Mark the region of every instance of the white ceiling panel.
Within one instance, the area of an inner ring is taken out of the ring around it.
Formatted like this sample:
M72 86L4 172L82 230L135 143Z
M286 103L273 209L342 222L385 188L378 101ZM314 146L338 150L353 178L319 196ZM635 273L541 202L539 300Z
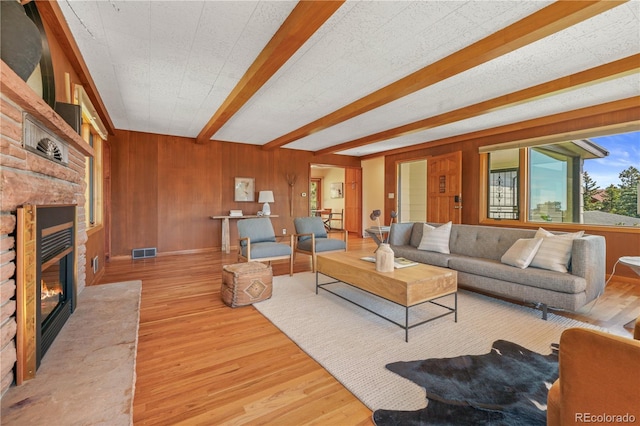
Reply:
M296 6L296 1L250 1L154 0L114 1L65 0L58 3L73 34L113 124L118 129L197 137ZM293 131L468 46L548 6L552 1L445 0L441 1L346 1L285 63L210 139L262 145ZM315 151L487 100L640 53L640 0L633 0L545 38L397 100L284 146L288 148ZM593 85L409 135L341 152L348 155L365 155L534 118L640 94L637 74Z

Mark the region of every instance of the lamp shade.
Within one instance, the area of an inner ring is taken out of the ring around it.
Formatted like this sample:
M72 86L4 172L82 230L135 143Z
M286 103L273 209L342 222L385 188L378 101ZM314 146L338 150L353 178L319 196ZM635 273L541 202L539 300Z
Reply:
M267 191L260 191L259 193L259 197L258 202L261 203L265 203L274 202L274 199L273 192L269 190Z

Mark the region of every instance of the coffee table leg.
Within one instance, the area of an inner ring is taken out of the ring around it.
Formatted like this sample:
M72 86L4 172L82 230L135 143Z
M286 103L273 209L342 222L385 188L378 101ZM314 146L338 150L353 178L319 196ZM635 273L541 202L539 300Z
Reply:
M409 322L409 306L405 307L405 342L409 343L408 342Z
M319 278L318 271L316 271L316 287L315 291L317 296L318 292L318 286L319 280L318 282Z
M455 293L454 294L454 300L455 298L454 305L455 310L454 313L454 322L457 323L458 309L458 296L457 292Z

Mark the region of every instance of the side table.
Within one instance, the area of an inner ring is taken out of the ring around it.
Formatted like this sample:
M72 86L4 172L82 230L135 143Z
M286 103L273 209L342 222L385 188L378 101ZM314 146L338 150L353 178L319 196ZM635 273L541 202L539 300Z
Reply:
M618 262L632 269L636 274L640 275L640 256L624 256L619 258ZM625 324L624 328L633 328L634 322L640 321L640 316L638 319L630 321L629 323Z
M376 226L365 229L365 232L370 235L377 245L379 245L387 239L387 236L390 231L390 226ZM380 236L383 236L381 241Z

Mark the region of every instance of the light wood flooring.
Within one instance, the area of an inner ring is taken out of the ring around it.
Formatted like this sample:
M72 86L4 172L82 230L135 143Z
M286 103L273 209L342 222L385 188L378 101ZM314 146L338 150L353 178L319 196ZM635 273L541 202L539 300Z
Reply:
M228 255L221 252L160 257L142 260L118 260L109 262L99 284L140 279L143 283L133 418L135 424L166 425L276 424L281 425L372 425L370 410L251 306L231 309L220 301L220 291L222 265L237 262L234 251ZM623 325L640 314L640 283L629 279L619 280L614 277L597 303L577 313L564 315L632 335ZM349 239L349 250L376 248L372 240L353 237ZM310 271L311 267L309 256L298 255L293 272ZM274 275L288 274L288 262L273 262Z

